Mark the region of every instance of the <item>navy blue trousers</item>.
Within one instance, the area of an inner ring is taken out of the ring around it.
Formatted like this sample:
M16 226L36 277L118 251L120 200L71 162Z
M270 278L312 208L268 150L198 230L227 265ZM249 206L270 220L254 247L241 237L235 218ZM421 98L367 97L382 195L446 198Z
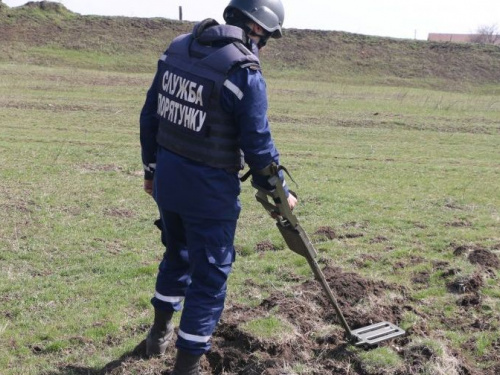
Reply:
M168 311L179 311L183 307L176 346L193 354L202 354L210 349L210 339L223 310L227 286L226 282L235 258L235 251L233 246L237 220L215 220L191 217L160 209L162 228L162 241L166 248L163 258L160 264L156 284L156 290L152 302L153 306L158 309Z

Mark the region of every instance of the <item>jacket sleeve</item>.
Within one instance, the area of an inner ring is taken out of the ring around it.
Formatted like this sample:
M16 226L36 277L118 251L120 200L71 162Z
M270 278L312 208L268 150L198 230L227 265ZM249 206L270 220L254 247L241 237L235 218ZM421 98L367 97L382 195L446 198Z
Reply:
M238 70L228 77L222 93L222 106L224 110L233 114L240 131L240 147L244 154L245 161L253 172L252 177L255 183L264 188L270 190L273 188L267 181L266 177L256 173L274 162L279 165L279 154L272 137L267 114L268 103L267 99L266 84L260 71L249 68L244 68ZM287 196L288 190L282 172L280 172L280 176L283 182Z
M158 71L154 77L153 82L147 93L144 105L140 114L140 135L141 153L144 170L144 178L147 180L152 180L156 166L156 158L157 146L156 137L159 122L156 116L157 110L157 100L158 94L157 89Z

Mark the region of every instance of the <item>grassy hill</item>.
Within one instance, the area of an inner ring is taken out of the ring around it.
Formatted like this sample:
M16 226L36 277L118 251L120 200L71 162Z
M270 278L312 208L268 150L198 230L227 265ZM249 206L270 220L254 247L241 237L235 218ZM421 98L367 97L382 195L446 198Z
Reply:
M242 184L242 211L236 237L237 260L230 278L225 311L201 366L207 375L412 375L498 375L500 371L500 197L497 190L500 173L500 60L498 47L377 38L346 33L287 29L284 40L271 42L262 53L270 103L269 118L282 161L299 185L288 182L300 197L296 214L319 254L318 261L352 329L387 320L406 330L406 335L368 350L347 344L338 319L303 258L289 250L268 214L259 206L249 183ZM11 9L0 3L0 374L5 375L99 375L166 374L173 364L173 346L164 358L145 359L143 341L152 320L151 300L158 264L164 250L153 222L158 217L154 201L142 191L138 117L159 56L174 35L191 30L192 24L162 19L80 16L55 3L42 2Z
M496 46L467 44L437 43L366 36L342 32L286 29L284 38L279 41L271 41L262 55L266 70L273 74L285 71L306 76L312 79L333 81L349 78L393 85L440 85L454 88L473 83L500 83L500 48ZM10 8L3 6L0 15L1 61L6 61L52 65L71 64L79 67L144 72L154 69L152 62L165 48L173 37L192 28L192 23L157 18L153 19L113 17L83 16L73 13L60 4L48 2L32 2L22 7Z

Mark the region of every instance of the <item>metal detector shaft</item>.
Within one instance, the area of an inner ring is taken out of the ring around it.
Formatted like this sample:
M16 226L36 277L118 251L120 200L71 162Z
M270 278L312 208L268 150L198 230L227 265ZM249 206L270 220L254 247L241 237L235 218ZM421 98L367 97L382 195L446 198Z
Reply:
M306 258L316 278L321 284L335 310L348 339L356 345L373 345L386 340L400 336L405 334L405 331L389 322L383 322L352 330L350 328L342 313L335 297L326 280L324 275L315 259L318 254L307 235L300 225L297 218L293 213L288 204L286 194L279 176L279 168L275 163L259 173L269 176L268 182L276 189L269 191L261 188L255 184L252 185L257 189L256 198L271 215L276 220L276 224L286 242L288 247L296 253Z
M277 226L290 249L300 255L304 256L308 262L316 278L321 284L335 310L346 333L347 337L351 338L352 334L351 330L341 311L336 299L326 280L326 279L315 258L317 254L307 235L299 224L294 228L292 228L288 225L278 221Z
M306 258L316 278L321 284L336 312L345 331L348 338L352 339L352 333L350 328L342 313L335 297L326 280L324 275L315 259L317 255L316 251L306 233L300 225L296 217L289 208L285 192L279 180L274 185L278 187L270 192L261 188L254 184L254 187L257 189L256 198L272 216L276 218L276 224L287 244L290 249L296 253ZM272 198L274 203L271 203L268 198Z

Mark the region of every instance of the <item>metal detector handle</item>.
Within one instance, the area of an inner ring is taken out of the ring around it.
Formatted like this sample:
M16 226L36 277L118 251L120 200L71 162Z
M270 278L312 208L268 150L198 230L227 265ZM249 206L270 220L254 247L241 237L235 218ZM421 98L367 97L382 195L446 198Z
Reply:
M272 190L267 190L259 186L252 181L252 186L257 189L256 198L258 202L262 204L267 211L274 217L275 215L283 220L286 220L292 227L296 227L298 224L298 219L293 213L289 206L285 190L283 186L283 183L279 177L279 168L274 162L273 164L258 172L263 175L269 176L268 183L275 188Z
M258 191L255 196L257 201L274 217L278 217L282 220L286 220L288 222L294 227L298 224L298 220L291 210L288 203L284 190L282 195L275 189L271 191L266 190L253 183L252 182L252 186ZM281 189L284 188L280 185Z

